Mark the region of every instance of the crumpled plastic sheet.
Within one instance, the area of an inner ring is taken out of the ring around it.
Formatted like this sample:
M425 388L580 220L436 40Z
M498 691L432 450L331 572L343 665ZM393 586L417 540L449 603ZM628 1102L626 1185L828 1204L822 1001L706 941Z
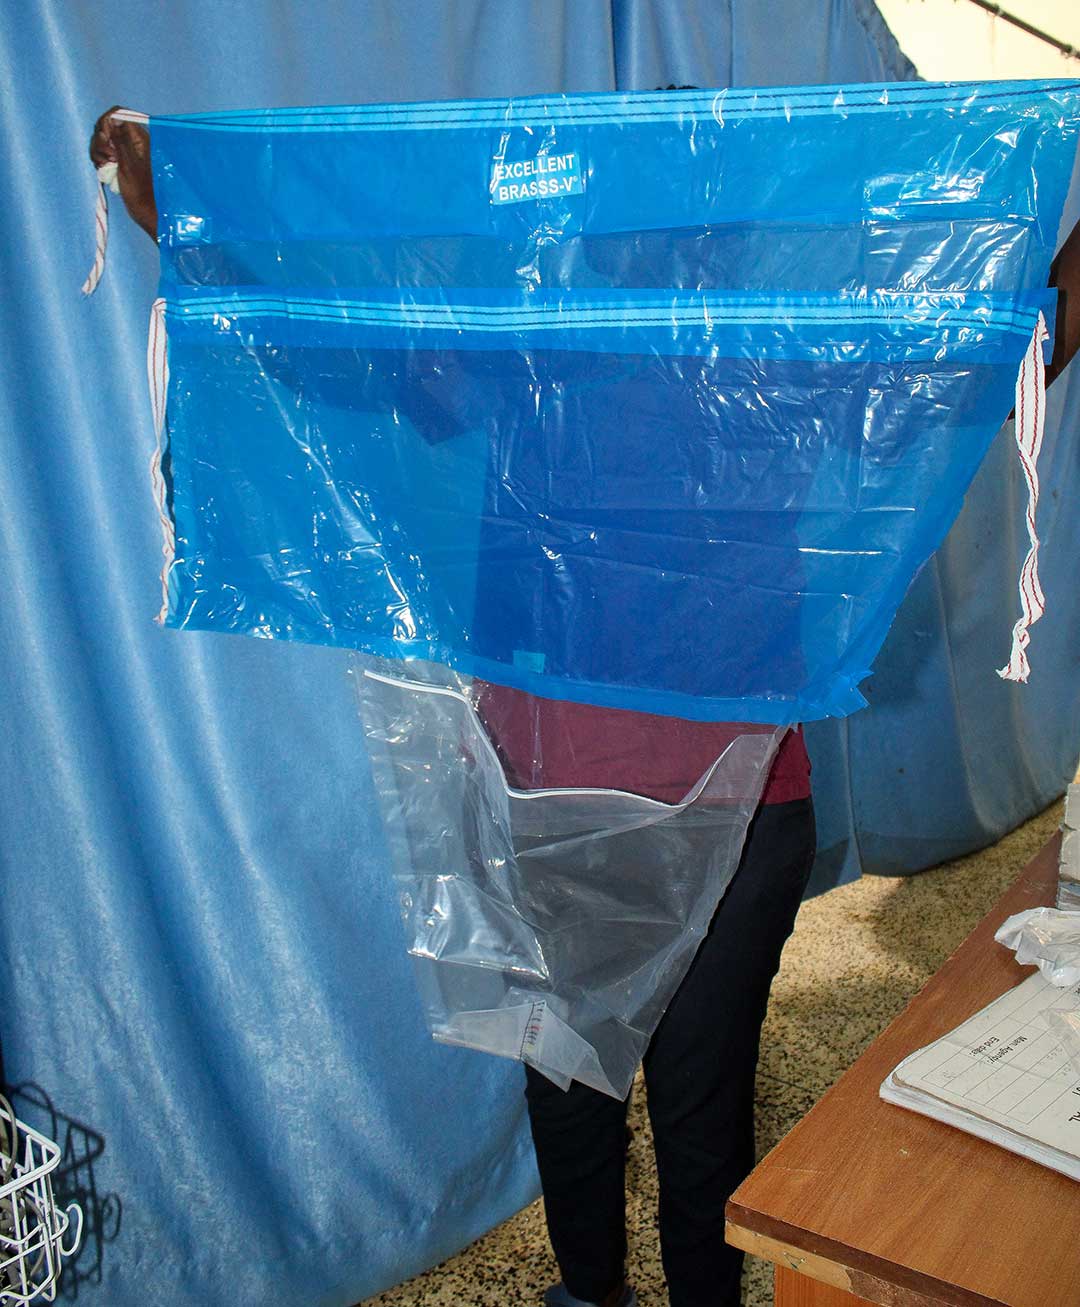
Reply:
M380 794L406 937L431 1028L436 1039L526 1061L564 1087L574 1079L624 1098L653 1031L684 973L737 866L746 833L783 728L745 726L680 803L670 804L625 792L583 788L518 790L511 786L476 709L477 688L438 665L410 664L406 680L399 662L363 659L357 677L375 784Z
M1080 912L1065 911L1047 906L1023 911L1009 917L996 932L995 940L1015 952L1017 962L1022 965L1036 965L1044 977L1054 985L1065 988L1080 983Z
M1019 965L1037 965L1040 972L1049 982L1063 990L1061 1001L1045 1011L1043 1017L1048 1029L1058 1040L1074 1068L1080 1074L1080 912L1044 907L1022 911L1009 917L995 933L995 940L1014 951Z
M1055 299L1045 286L1080 125L1080 83L1010 82L585 95L421 105L232 112L151 120L170 375L165 457L168 625L345 646L365 655L362 704L409 942L429 1019L437 1038L526 1059L562 1084L574 1078L620 1096L732 873L781 727L859 708L863 681L910 580L943 538L989 443L1012 407L1017 369ZM637 793L545 788L545 759L515 759L537 794L510 785L497 753L505 742L477 716L479 680L503 690L698 723L749 722L695 791L674 805Z

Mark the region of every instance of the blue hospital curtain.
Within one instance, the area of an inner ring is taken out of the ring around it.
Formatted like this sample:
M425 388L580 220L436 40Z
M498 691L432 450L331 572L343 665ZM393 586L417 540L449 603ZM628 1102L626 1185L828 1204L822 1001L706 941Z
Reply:
M115 101L151 112L648 87L669 82L720 85L896 80L913 76L869 0L328 0L304 8L234 0L192 0L173 6L106 0L91 6L26 0L0 16L3 189L9 212L0 254L6 365L0 376L0 588L3 854L0 1040L17 1110L64 1147L58 1193L84 1203L88 1228L62 1294L105 1307L265 1306L346 1307L452 1253L532 1198L538 1189L524 1123L520 1066L431 1043L412 985L344 653L158 629L158 525L145 471L151 446L144 363L146 314L155 284L155 251L115 208L108 271L93 301L78 296L91 257L94 180L84 150L93 118ZM1073 662L1066 631L1073 612L1050 557L1075 529L1047 509L1047 615L1034 634L1032 687L1000 687L991 669L1011 625L1023 527L1020 482L1002 440L981 479L961 528L970 536L923 575L872 681L873 711L813 739L833 875L853 872L856 826L870 866L912 870L954 840L978 841L1059 789L1075 731L1075 695L1059 707ZM1047 453L1065 502L1075 470L1060 433ZM1001 737L947 724L989 718L992 699ZM881 813L897 814L897 792L910 807L898 842ZM990 582L1001 587L990 613L979 606ZM901 788L884 773L883 758L908 777ZM938 782L944 765L957 779L946 795Z

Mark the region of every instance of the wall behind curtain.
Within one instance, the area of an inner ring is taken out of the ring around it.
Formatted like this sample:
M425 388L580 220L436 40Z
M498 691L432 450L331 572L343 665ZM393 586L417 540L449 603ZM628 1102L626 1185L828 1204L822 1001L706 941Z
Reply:
M0 903L0 1038L18 1110L65 1145L60 1191L85 1203L90 1227L65 1292L102 1307L293 1304L343 1307L446 1256L535 1195L536 1180L523 1123L520 1067L431 1044L413 996L344 658L340 653L157 629L159 536L145 469L151 446L143 360L146 318L155 283L155 252L115 207L108 271L93 301L77 294L91 257L94 183L84 151L92 119L114 101L151 111L640 87L879 80L912 76L869 0L395 0L325 0L304 7L244 0L185 0L183 6L102 0L91 6L26 0L0 17L0 152L7 211L0 260L5 367L0 375L0 564L2 884ZM875 867L922 830L927 851L1041 801L1059 783L1076 713L1048 711L1067 661L1066 602L1037 628L1033 657L1047 678L1028 692L998 688L985 653L1003 661L1023 524L1018 480L1003 443L980 483L990 505L964 521L969 536L921 579L874 681L875 712L814 734L821 804L836 873L851 873L854 819ZM1001 693L1003 738L1023 741L1013 760L974 729L941 731L963 686L954 715L983 718L982 696ZM898 802L879 781L881 754L911 773L903 831L889 827ZM1004 585L1005 613L976 610L966 592ZM1049 456L1065 484L1076 463L1060 438ZM1051 521L1053 549L1075 547L1065 513ZM954 797L940 796L942 768L957 775ZM969 650L968 685L948 651Z

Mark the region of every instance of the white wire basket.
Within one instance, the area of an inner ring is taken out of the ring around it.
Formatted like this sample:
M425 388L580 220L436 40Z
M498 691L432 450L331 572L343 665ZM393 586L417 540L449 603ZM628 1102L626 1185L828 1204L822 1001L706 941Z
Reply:
M52 1174L62 1158L58 1145L15 1118L9 1103L0 1095L0 1281L0 1304L25 1304L54 1301L63 1258L73 1254L82 1238L83 1212L76 1203L57 1211L52 1190Z

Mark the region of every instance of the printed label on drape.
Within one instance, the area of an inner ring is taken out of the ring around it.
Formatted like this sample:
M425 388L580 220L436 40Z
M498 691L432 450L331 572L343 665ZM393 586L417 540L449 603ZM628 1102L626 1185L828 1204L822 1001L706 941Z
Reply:
M490 186L492 203L499 205L537 199L583 194L583 184L578 154L574 152L556 154L544 152L533 158L510 161L498 158L493 162Z

